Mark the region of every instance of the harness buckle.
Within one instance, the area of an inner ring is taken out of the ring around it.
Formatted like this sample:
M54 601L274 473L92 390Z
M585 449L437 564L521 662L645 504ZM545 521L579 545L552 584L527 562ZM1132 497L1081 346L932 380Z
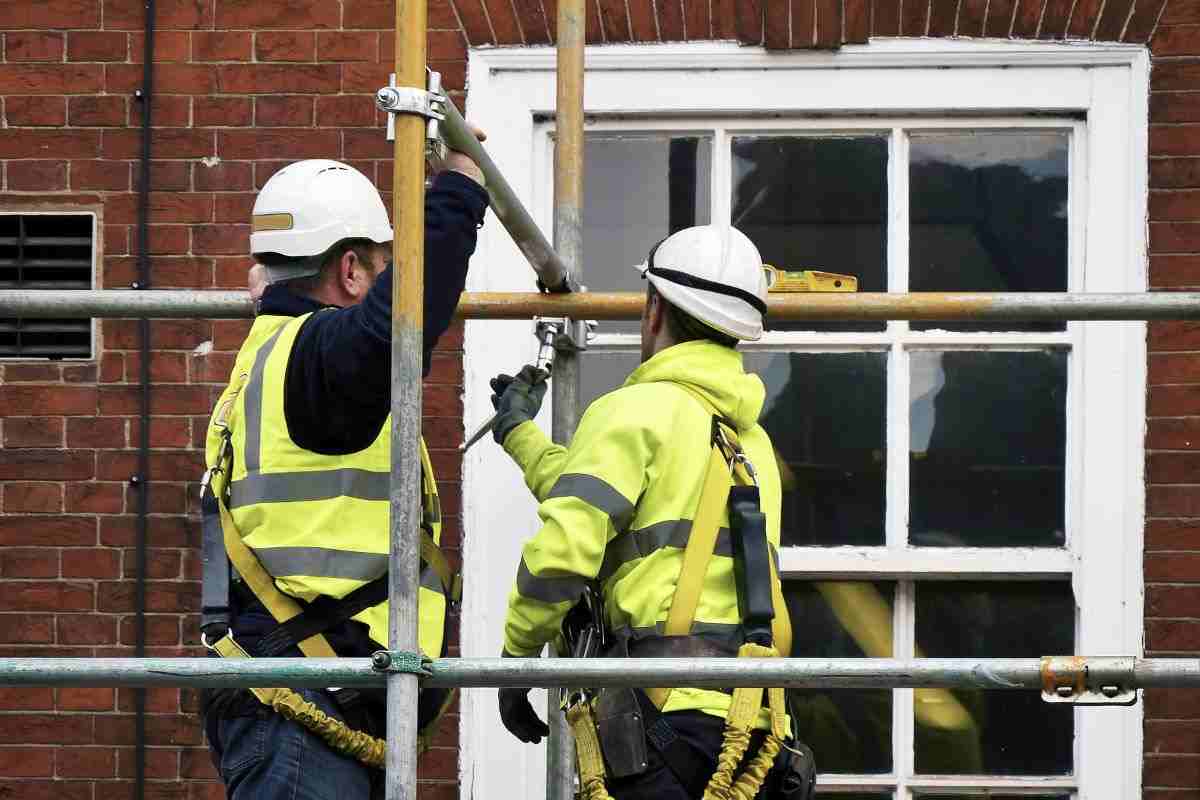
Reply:
M738 451L734 455L730 465L731 475L735 465L740 463L746 471L755 487L759 485L757 471L753 463L742 451Z
M208 650L215 653L219 653L214 643L211 643L208 639L208 632L202 631L200 635L201 644ZM234 641L232 631L227 629L225 635L219 638L227 637L232 641Z

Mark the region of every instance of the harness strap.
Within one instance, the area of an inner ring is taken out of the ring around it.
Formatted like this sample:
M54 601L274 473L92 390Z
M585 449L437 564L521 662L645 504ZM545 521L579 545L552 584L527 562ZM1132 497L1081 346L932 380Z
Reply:
M324 632L352 618L359 613L387 600L389 591L388 573L381 576L359 587L341 598L321 595L305 607L300 614L282 623L259 641L255 650L258 657L279 656L300 641ZM437 575L449 600L457 603L461 596L461 578L451 573L449 565L441 551L428 533L422 530L420 542L420 557Z
M209 490L216 499L226 552L230 561L248 587L278 623L282 624L302 614L302 609L295 599L279 590L273 578L241 538L228 509L222 498L221 488L210 484ZM296 642L299 648L306 657L336 658L337 654L321 633L316 633Z

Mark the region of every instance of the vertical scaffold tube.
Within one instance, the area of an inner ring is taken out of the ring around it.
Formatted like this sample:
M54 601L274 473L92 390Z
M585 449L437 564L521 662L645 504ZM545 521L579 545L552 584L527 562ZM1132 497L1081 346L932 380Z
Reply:
M411 114L399 114L395 126L393 201L393 288L391 390L391 426L389 650L418 651L418 546L420 481L419 438L422 404L422 344L423 324L425 119ZM386 800L415 800L417 771L417 706L419 687L415 674L390 674L387 683L387 741ZM395 67L397 86L426 88L426 0L396 0Z
M554 247L574 283L580 283L583 259L582 235L583 175L583 104L585 17L585 0L559 0L557 20L557 78L554 216ZM559 692L550 690L547 716L550 728L547 757L547 800L570 800L574 795L574 743L566 720L556 701ZM565 444L573 437L579 418L579 357L574 351L560 350L556 355L552 388L552 436L554 441Z

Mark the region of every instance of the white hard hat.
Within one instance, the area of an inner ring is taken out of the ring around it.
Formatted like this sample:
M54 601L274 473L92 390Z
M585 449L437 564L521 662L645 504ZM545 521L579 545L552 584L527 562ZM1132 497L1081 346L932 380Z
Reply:
M636 267L666 300L687 314L721 332L740 340L758 340L762 334L768 284L760 254L753 242L737 229L728 226L706 225L680 230L662 241L651 253L647 261Z
M340 241L347 239L367 239L380 245L392 241L393 235L386 209L376 188L366 176L348 164L326 159L311 159L292 163L272 175L258 194L253 210L251 251L254 255L275 254L295 258L318 256ZM321 266L314 258L300 264L284 266L266 266L271 282L315 275Z

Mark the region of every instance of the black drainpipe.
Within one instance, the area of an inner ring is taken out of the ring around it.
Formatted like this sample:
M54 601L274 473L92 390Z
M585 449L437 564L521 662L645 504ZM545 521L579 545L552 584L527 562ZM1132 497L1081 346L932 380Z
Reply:
M140 343L140 428L138 458L138 473L133 479L137 488L138 516L136 535L135 601L135 655L140 658L146 655L146 585L150 473L149 462L151 404L150 377L151 334L149 320L143 318L139 321ZM150 288L150 262L148 248L149 195L151 183L151 161L155 26L155 0L145 0L144 53L143 83L136 96L141 103L142 129L137 229L138 249L138 279L133 285L134 289L144 290ZM134 691L135 709L135 800L145 800L146 747L146 690L139 688Z

